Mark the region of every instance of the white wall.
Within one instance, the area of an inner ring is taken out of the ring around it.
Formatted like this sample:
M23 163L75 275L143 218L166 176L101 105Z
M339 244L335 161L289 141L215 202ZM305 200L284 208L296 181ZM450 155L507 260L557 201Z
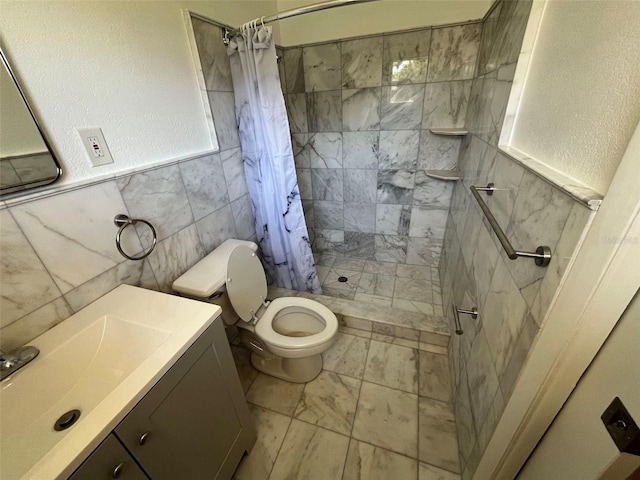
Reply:
M370 3L342 7L322 12L318 12L280 21L281 46L292 46L369 34L388 32L398 30L481 19L492 4L492 0L379 0ZM277 0L278 12L320 2L319 0Z
M181 11L185 8L228 24L238 25L254 17L275 13L276 0L234 1L70 1L28 1L2 0L0 6L0 41L25 89L65 170L63 183L70 183L206 151L212 148ZM95 168L91 167L76 130L83 127L101 127L115 164Z
M518 477L521 480L554 479L575 480L595 480L618 455L618 451L599 417L615 396L619 396L634 419L640 422L640 372L637 366L637 360L640 355L640 296L637 295L558 415Z
M605 194L640 116L640 2L611 0L587 1L548 0L542 18L516 118L511 145L527 155L585 184L601 194Z

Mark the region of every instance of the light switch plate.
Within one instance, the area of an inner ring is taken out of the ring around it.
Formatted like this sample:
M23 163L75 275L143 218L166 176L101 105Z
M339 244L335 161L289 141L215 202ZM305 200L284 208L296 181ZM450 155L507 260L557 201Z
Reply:
M96 127L97 128L91 128L79 129L77 130L88 155L90 161L94 167L114 163L101 130L102 129Z

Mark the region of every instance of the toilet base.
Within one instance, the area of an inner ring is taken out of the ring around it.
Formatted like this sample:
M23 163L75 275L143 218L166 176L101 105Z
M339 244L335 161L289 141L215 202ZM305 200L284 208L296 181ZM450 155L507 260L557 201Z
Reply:
M267 352L263 352L259 355L254 351L251 355L251 362L254 367L261 372L274 377L287 381L295 383L306 383L311 381L317 377L322 370L323 362L321 354L300 358L284 358L273 355Z

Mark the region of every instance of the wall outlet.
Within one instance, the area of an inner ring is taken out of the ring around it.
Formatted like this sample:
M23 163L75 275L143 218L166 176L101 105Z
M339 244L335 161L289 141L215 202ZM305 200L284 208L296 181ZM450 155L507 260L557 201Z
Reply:
M77 129L84 146L88 154L90 161L94 167L103 165L113 163L113 160L106 144L104 137L100 128Z

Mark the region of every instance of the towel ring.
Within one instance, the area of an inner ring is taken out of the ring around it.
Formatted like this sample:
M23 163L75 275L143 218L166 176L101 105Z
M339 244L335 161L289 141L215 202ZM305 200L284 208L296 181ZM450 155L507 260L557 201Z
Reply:
M124 214L119 214L114 217L114 223L119 229L116 235L116 246L120 254L126 258L133 261L141 260L149 256L154 249L157 243L157 232L151 223L142 219L133 219ZM139 222L144 223L152 230L153 240L151 248L146 252L138 256L130 256L124 252L121 246L121 235L125 228L130 225L134 225Z

